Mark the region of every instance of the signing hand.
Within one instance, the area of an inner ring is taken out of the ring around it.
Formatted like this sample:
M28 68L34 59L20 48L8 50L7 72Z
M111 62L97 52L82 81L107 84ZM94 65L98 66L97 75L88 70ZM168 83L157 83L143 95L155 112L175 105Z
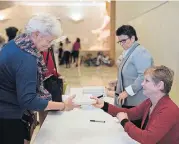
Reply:
M123 112L121 112L116 115L118 116L116 116L120 123L123 119L128 119L128 117L127 113Z
M104 101L100 99L96 98L98 97L93 96L90 98L96 100L96 103L92 105L97 108L102 108L104 105Z
M125 100L128 96L128 93L125 91L120 94L119 95L118 99L118 103L123 105L125 101Z

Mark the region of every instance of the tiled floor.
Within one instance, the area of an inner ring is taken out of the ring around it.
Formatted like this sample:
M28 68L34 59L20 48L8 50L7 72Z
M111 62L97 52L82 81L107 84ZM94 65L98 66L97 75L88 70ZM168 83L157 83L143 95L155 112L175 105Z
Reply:
M104 66L94 67L83 67L85 66L76 67L72 66L71 68L65 68L64 66L60 66L58 71L65 77L65 79L70 86L73 87L87 86L92 85L94 86L105 85L110 81L116 79L117 73L117 68L115 67L108 67Z
M90 86L103 86L107 85L109 81L114 80L116 79L117 73L117 68L115 67L108 67L104 66L94 67L84 67L83 65L79 67L71 66L71 68L65 68L65 66L62 66L58 67L58 70L61 75L65 77L66 82L68 83L69 87L73 87ZM39 130L39 126L38 125L34 132L31 143L33 143L33 141Z

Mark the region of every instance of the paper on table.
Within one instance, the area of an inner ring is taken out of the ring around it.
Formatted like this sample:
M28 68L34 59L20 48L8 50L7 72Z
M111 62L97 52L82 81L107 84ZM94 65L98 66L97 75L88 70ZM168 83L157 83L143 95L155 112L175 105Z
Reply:
M86 86L88 87L83 87L83 94L91 94L93 96L101 96L101 95L105 96L106 95L104 86Z
M85 94L83 95L79 95L74 98L73 102L78 105L91 105L96 103L96 101L95 100L90 98L92 95L90 94ZM66 95L62 95L63 102L64 101L70 96Z
M95 100L90 98L92 95L90 94L82 94L84 95L75 97L74 101L73 102L78 105L91 105L96 103L96 101Z

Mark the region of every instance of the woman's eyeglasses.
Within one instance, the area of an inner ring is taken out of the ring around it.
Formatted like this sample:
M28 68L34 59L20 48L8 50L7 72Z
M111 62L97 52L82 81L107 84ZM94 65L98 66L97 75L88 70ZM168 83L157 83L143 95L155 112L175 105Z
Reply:
M129 39L131 38L128 38L121 40L116 43L125 44L128 39Z

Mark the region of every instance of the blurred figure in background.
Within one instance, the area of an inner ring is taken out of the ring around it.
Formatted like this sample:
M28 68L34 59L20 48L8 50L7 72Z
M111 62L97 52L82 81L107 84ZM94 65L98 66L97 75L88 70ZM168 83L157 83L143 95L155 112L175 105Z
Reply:
M64 61L66 65L66 68L70 68L70 63L72 48L71 41L67 38L65 39L64 48L64 56L63 54L64 58Z
M77 38L75 43L73 45L72 54L73 60L73 64L74 62L77 68L78 64L79 52L79 51L81 47L80 40L80 38Z
M10 27L6 28L6 34L8 37L8 41L9 41L15 38L17 34L18 30L16 27Z
M61 41L59 44L58 56L59 64L60 65L62 59L63 53L63 43Z

